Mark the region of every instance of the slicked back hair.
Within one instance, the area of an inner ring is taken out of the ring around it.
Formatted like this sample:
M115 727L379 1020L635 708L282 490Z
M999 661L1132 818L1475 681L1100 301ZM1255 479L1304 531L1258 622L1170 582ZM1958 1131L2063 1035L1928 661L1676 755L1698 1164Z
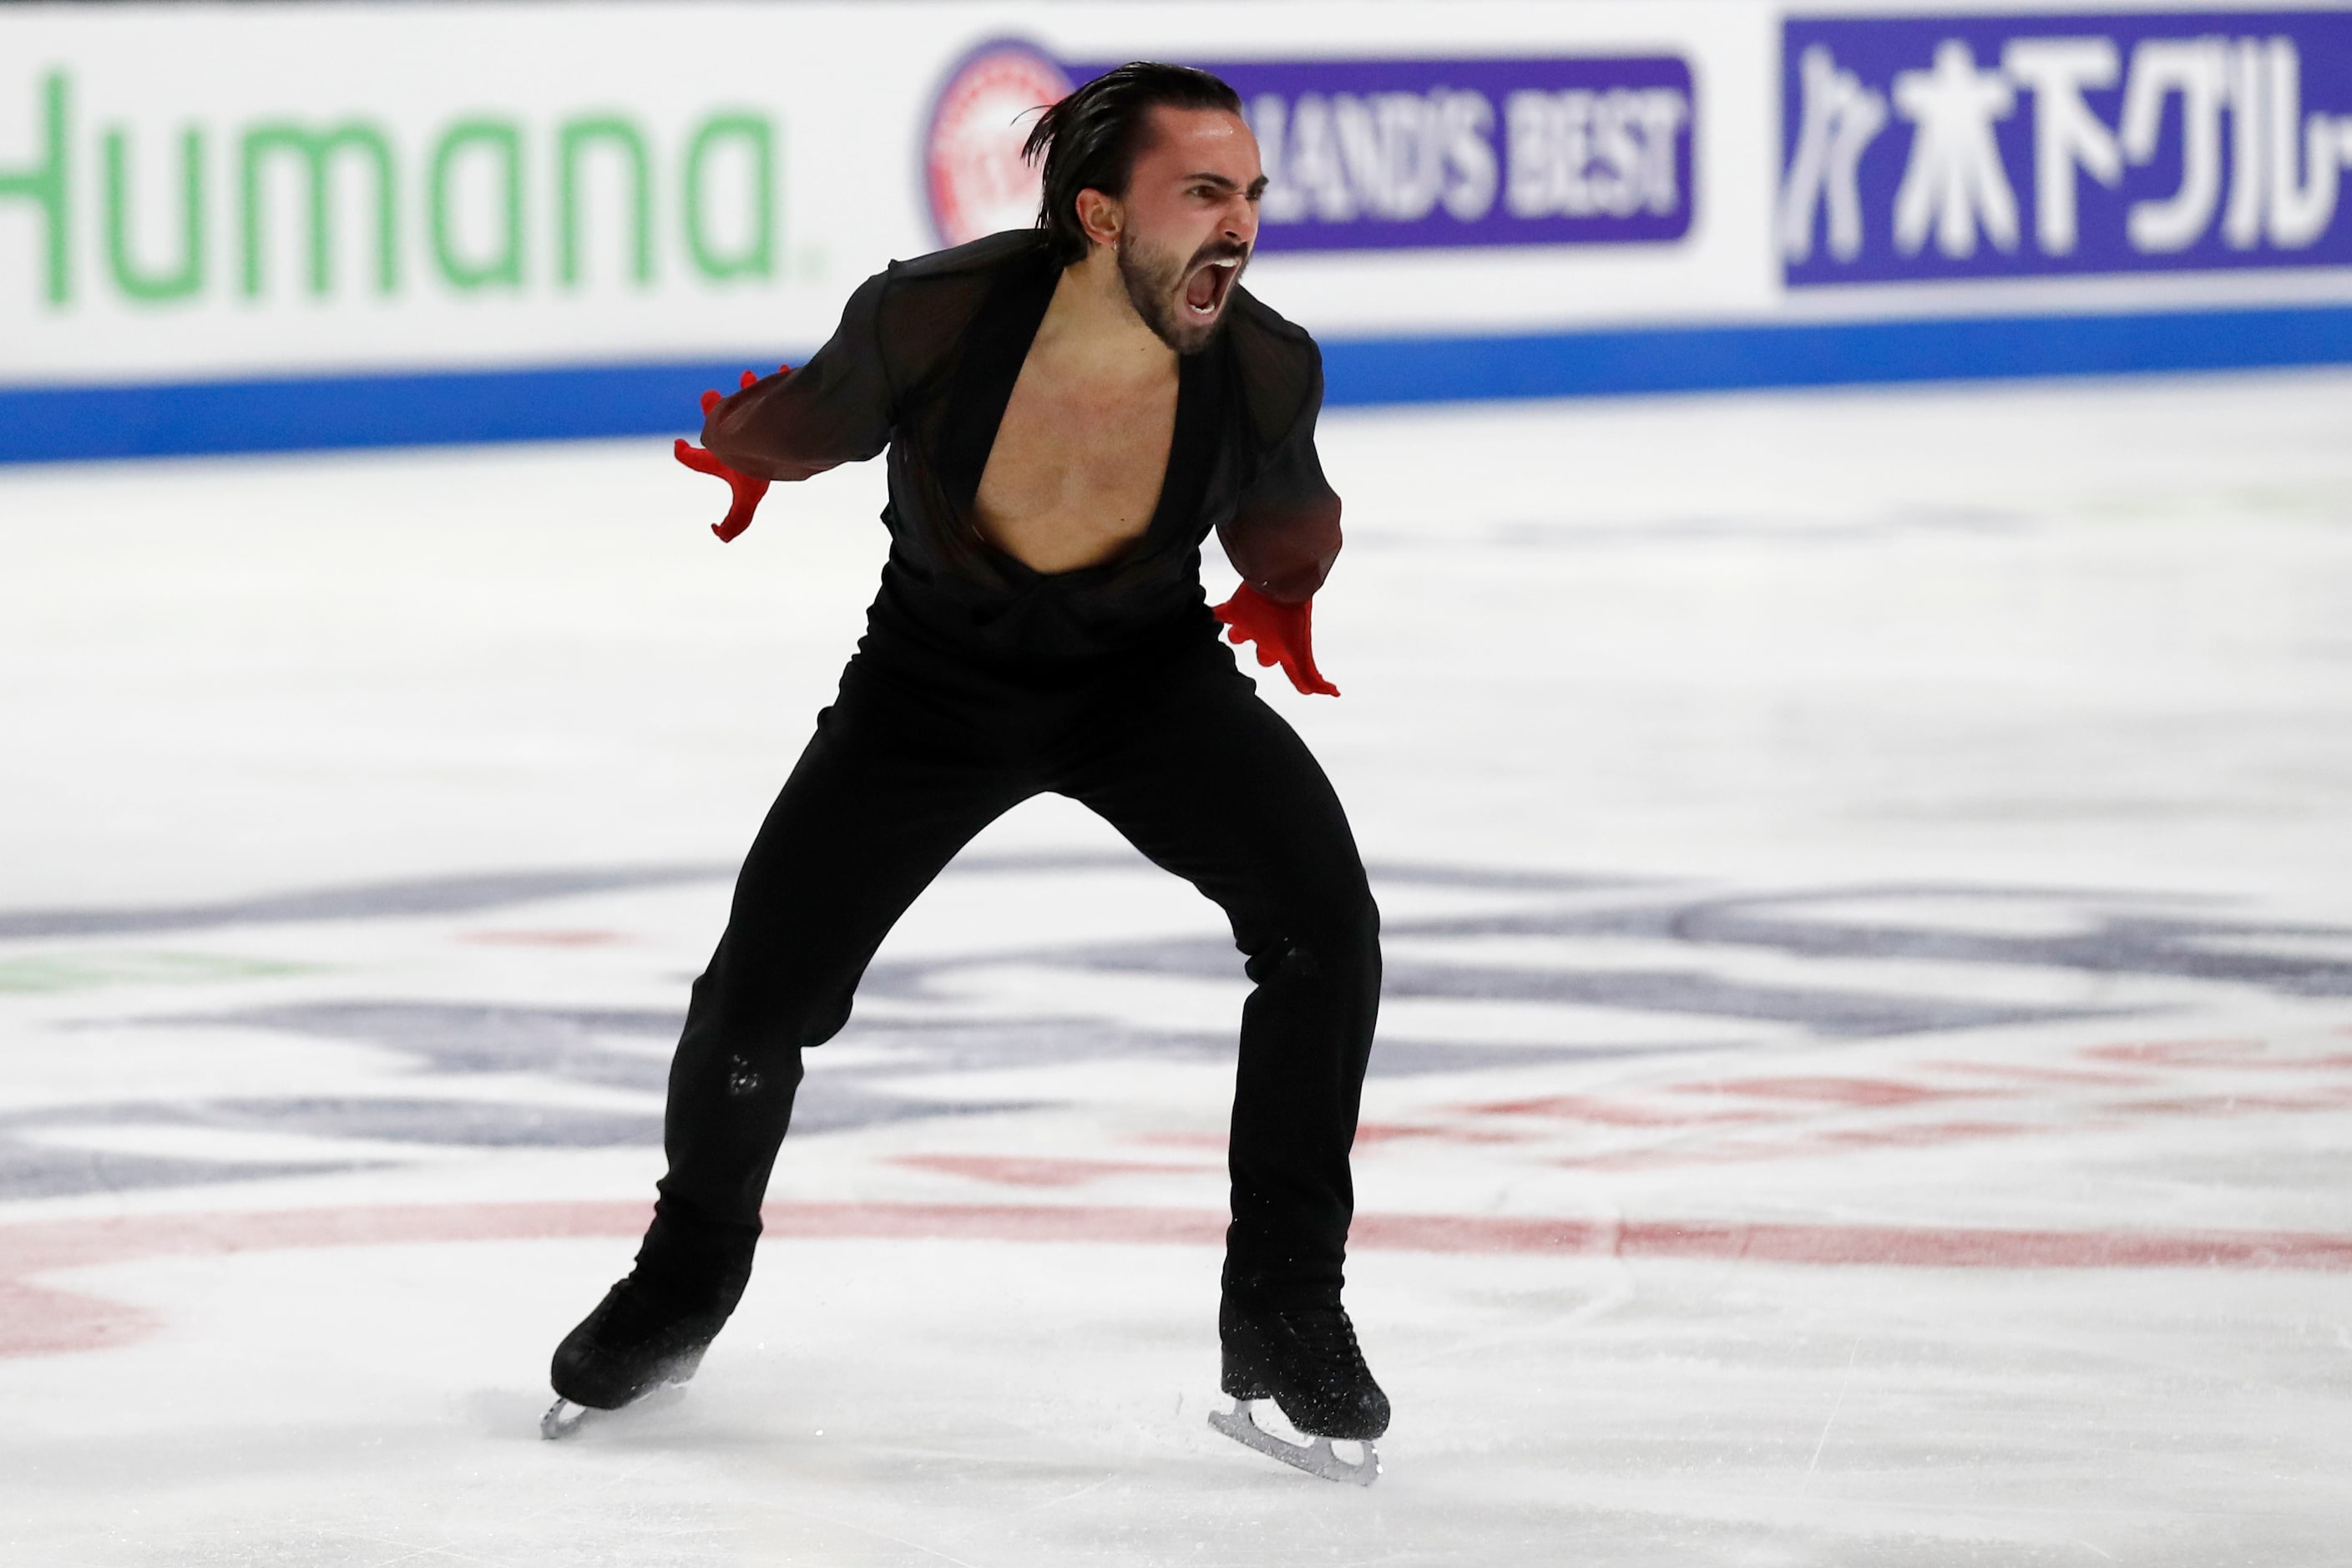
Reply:
M1217 76L1192 68L1145 61L1124 64L1089 81L1045 110L1024 143L1024 159L1043 162L1043 194L1037 225L1048 233L1057 259L1066 267L1085 259L1092 245L1077 217L1074 203L1081 190L1093 189L1116 197L1125 195L1134 165L1150 133L1150 111L1158 106L1243 112L1239 95Z

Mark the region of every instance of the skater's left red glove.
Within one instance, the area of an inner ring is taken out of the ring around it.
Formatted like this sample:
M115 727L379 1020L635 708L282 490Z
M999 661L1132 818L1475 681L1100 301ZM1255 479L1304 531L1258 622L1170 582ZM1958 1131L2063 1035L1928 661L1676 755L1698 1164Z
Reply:
M1265 668L1279 663L1297 690L1304 694L1340 695L1339 689L1321 676L1315 664L1311 646L1311 599L1287 605L1270 599L1244 582L1226 603L1213 607L1213 614L1229 628L1227 637L1234 645L1255 640L1258 663Z
M723 521L712 526L712 531L722 542L730 542L749 527L758 506L769 488L770 481L741 473L729 466L704 448L692 446L682 437L674 444L675 459L696 471L721 479L730 486L732 500ZM706 390L699 402L706 417L722 397L717 390ZM748 389L760 380L756 374L747 370L741 374L740 386ZM792 368L787 364L779 368L786 373Z

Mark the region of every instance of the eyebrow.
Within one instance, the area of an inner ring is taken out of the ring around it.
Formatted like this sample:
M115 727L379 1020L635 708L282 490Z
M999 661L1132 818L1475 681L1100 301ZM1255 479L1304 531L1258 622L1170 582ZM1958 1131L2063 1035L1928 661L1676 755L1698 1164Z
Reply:
M1205 183L1214 184L1228 190L1243 189L1230 177L1216 173L1204 171L1184 175L1184 183ZM1268 177L1262 174L1247 188L1247 194L1254 196L1263 193L1268 183Z

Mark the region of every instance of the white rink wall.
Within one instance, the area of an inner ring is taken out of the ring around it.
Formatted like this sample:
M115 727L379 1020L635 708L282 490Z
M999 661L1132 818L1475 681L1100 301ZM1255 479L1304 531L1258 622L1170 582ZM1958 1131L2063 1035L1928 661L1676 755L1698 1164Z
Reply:
M883 262L1027 218L1035 183L1014 156L1021 112L1113 61L1145 55L1223 70L1249 104L1273 176L1254 286L1326 340L1335 403L2301 363L2352 358L2352 203L2337 196L2352 146L2352 12L2340 5L2025 9L1959 3L1796 14L1765 0L1491 0L1465 4L811 4L31 5L0 11L0 458L649 432L690 424L693 393L729 367L803 353L824 337L848 289Z

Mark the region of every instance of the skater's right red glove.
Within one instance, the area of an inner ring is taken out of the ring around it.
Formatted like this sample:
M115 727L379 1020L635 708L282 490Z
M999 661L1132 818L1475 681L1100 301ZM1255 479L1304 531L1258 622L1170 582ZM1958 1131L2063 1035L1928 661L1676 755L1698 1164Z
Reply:
M729 466L704 448L692 446L684 437L675 441L674 455L677 461L696 471L721 479L730 486L732 500L723 521L712 526L712 531L722 542L730 542L747 529L771 481L741 473ZM722 397L717 390L707 390L699 400L706 417ZM750 388L760 379L755 373L747 370L741 374L740 387ZM780 366L780 374L791 371L791 365Z
M1235 645L1253 640L1257 644L1256 658L1261 666L1270 667L1279 662L1298 692L1339 696L1339 689L1324 679L1316 666L1311 645L1311 599L1287 605L1268 598L1244 581L1227 602L1213 607L1213 614L1228 627L1228 639Z

